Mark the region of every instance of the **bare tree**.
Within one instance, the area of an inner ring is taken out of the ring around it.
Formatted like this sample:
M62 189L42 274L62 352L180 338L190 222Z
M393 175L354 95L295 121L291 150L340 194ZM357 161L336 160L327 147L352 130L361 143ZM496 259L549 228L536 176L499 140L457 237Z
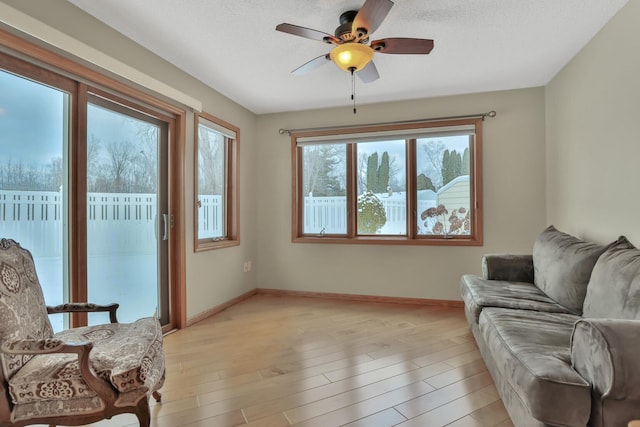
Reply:
M87 176L88 192L117 192L140 193L153 193L157 191L158 137L157 127L141 122L139 125L133 140L111 141L105 144L93 134L89 136L87 147Z
M21 161L14 163L11 159L0 165L0 189L6 190L29 191L59 191L63 176L62 171L62 158L53 158L48 166L36 165L26 165Z
M358 164L357 168L358 180L357 179L358 185L358 194L365 194L367 191L367 179L368 161L369 155L364 152L358 152Z
M346 152L343 145L339 144L319 144L304 147L303 156L303 187L305 195L324 196L341 196L345 194L344 181L344 171L341 170L340 165L345 163Z
M419 172L424 174L430 178L437 190L443 185L442 173L441 175L443 154L446 148L445 144L440 140L434 140L430 139L426 141L419 141L424 154L420 156L421 162L418 166Z
M48 176L46 180L47 187L51 190L55 191L59 191L63 184L63 179L64 175L63 168L63 161L62 157L55 157L51 159L49 166Z
M128 141L120 141L118 142L111 142L107 144L106 148L109 158L109 160L106 166L111 180L111 191L119 193L127 192L128 188L129 180L135 155L135 151L133 145Z
M0 175L1 176L2 188L8 190L28 190L32 188L27 188L27 181L25 171L25 167L22 161L15 163L10 158L2 167Z
M105 171L99 162L101 147L101 140L93 134L90 134L87 140L87 183L88 191L93 192L100 191L103 189L98 189L98 182L107 182L108 180L105 175Z
M221 195L224 188L224 136L218 133L213 134L205 131L206 132L199 132L198 147L198 191L200 194L213 195Z
M158 186L158 156L159 130L157 126L143 122L137 123L136 136L136 149L137 153L134 159L134 169L133 186L132 190L139 193L156 193Z
M389 186L395 191L406 191L406 179L404 159L405 158L399 159L398 155L395 154L390 157L389 170Z

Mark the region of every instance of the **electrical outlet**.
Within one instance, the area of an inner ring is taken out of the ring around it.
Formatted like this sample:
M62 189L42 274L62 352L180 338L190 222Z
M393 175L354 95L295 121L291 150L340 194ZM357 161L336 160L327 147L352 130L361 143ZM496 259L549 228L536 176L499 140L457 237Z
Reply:
M252 269L252 261L248 261L247 264L247 271L249 271L249 273Z

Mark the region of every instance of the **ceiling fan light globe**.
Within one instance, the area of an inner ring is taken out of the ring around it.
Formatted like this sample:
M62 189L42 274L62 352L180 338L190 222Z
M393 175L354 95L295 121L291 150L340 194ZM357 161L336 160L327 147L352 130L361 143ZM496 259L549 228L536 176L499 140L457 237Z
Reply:
M344 43L335 47L334 47L330 53L331 60L341 69L345 71L359 71L365 67L373 58L374 53L373 49L366 45L359 43Z

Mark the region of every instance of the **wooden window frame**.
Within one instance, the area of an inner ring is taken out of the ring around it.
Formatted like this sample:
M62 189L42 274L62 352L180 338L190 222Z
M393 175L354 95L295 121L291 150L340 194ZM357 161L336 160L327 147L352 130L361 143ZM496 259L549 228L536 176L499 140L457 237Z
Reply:
M292 243L366 244L456 246L483 246L482 194L482 118L461 119L414 122L402 124L340 128L316 131L291 132L292 190ZM323 137L341 143L335 136L345 136L346 141L355 134L370 134L380 133L388 136L389 140L402 139L406 141L406 160L407 230L406 235L357 235L357 168L356 143L343 143L347 144L346 167L346 179L347 230L345 234L303 234L303 212L304 206L302 158L302 148L298 143L298 139L313 138L321 141ZM418 222L416 181L417 177L416 137L394 137L392 132L397 131L399 136L413 129L441 128L472 125L476 128L470 146L470 183L471 235L430 235L418 234Z
M199 252L236 246L240 245L239 218L239 161L240 129L235 126L208 113L203 112L195 114L194 121L194 251ZM200 239L198 235L199 213L198 187L199 165L199 157L198 153L199 141L199 128L201 124L201 119L211 122L235 134L235 138L225 137L225 153L224 157L226 185L225 192L225 236L218 238L206 238Z

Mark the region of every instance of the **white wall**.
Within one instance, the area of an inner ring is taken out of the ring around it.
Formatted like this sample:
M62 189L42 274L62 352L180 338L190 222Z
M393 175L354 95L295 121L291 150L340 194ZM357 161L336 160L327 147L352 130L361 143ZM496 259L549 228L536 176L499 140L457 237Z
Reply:
M354 117L349 105L339 108L258 116L256 149L258 153L257 174L260 184L258 194L258 239L257 285L261 287L294 290L453 300L460 299L458 284L463 273L480 273L480 256L487 252L511 252L530 253L533 241L545 224L544 88L529 89L371 105L360 105ZM291 145L289 136L278 134L278 128L300 128L384 122L485 112L496 109L498 117L485 120L483 129L484 247L454 247L312 244L291 243Z
M638 126L640 122L640 1L631 0L546 87L547 192L547 217L549 222L568 232L603 243L611 241L620 234L627 235L633 243L640 246L640 194L638 187L640 180L640 135Z
M240 230L241 246L198 253L193 252L194 206L193 166L194 162L194 117L192 113L187 113L186 130L186 161L184 202L185 206L187 309L187 318L191 318L256 287L255 282L256 272L243 273L243 261L256 259L255 201L253 184L256 180L254 172L255 115L130 40L63 0L32 1L14 0L2 0L6 4L115 58L203 102L203 110L240 128L240 144L241 226Z

